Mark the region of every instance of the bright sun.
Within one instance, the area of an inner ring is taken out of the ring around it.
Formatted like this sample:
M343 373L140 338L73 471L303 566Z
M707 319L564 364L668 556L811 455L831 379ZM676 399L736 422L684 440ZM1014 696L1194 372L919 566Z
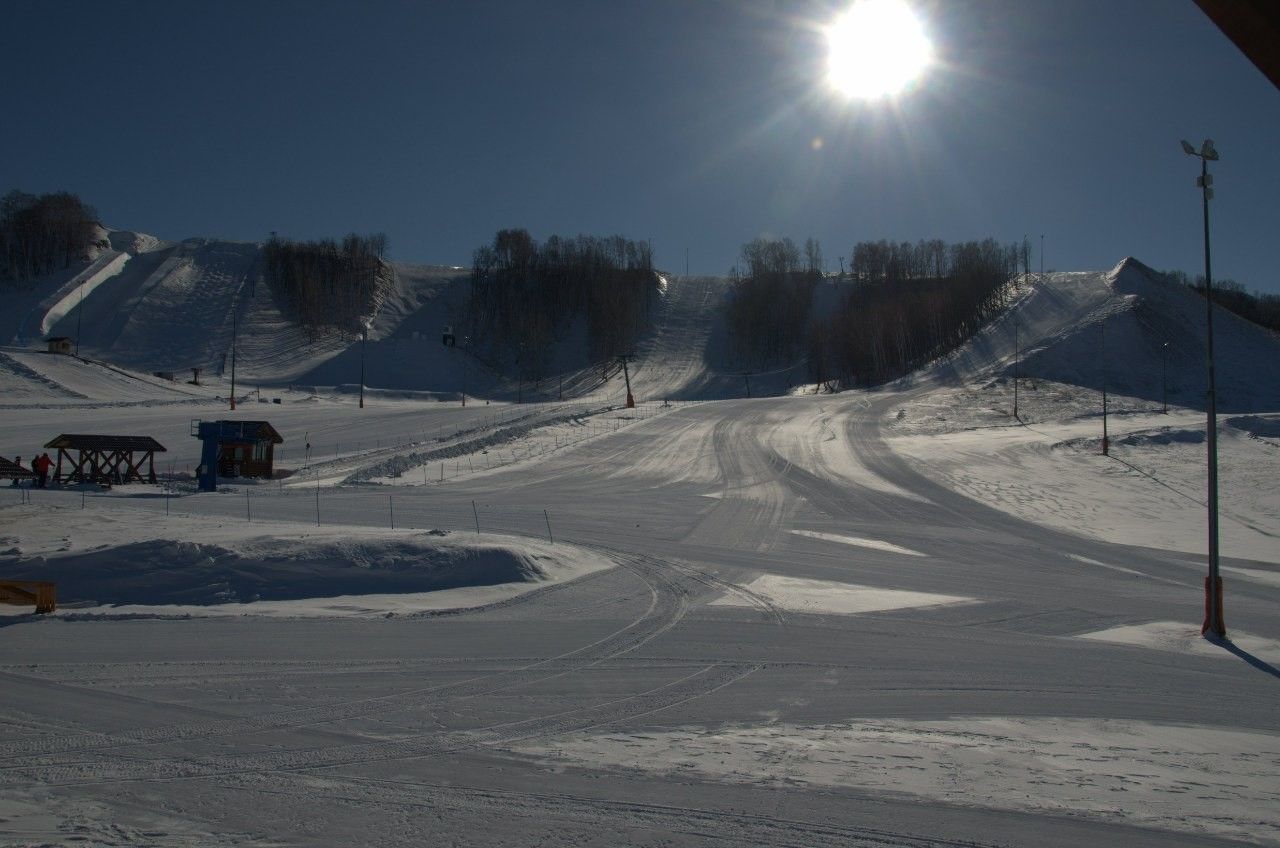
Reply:
M895 95L922 74L932 60L932 47L919 20L904 0L855 0L854 5L829 25L826 31L828 46L828 78L833 86L848 96L870 99Z

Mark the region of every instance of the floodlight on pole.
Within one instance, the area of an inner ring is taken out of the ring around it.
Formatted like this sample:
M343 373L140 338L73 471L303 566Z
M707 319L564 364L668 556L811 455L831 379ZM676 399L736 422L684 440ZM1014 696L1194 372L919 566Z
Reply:
M1209 232L1209 200L1213 198L1212 177L1207 170L1207 161L1218 161L1220 157L1211 139L1206 139L1198 152L1186 140L1181 141L1183 152L1201 159L1201 174L1196 183L1202 192L1203 228L1205 268L1206 334L1207 388L1206 392L1208 567L1208 573L1205 583L1205 616L1201 634L1224 638L1223 595L1219 566L1217 443L1215 371L1213 348L1213 310L1210 243Z

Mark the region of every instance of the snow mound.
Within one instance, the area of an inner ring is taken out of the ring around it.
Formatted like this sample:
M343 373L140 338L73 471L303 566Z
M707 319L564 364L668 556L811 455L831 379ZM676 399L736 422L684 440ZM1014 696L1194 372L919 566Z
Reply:
M1177 443L1188 444L1199 444L1205 442L1205 432L1201 430L1195 430L1164 427L1154 430L1132 432L1116 440L1119 444L1138 447L1152 445L1168 445Z
M1227 419L1226 425L1243 431L1257 438L1280 438L1280 416L1267 416L1253 415L1251 416L1240 416Z
M457 588L541 581L546 575L537 555L496 543L456 544L446 540L437 531L384 538L301 538L258 537L218 543L160 539L137 541L101 549L8 562L5 574L12 579L57 581L60 605L208 605L351 595L413 593Z

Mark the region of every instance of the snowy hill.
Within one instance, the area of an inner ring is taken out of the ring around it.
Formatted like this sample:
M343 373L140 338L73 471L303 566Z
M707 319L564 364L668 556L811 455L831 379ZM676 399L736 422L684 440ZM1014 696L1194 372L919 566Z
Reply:
M618 362L593 362L581 333L571 333L554 354L552 372L537 382L517 380L508 368L440 344L442 327L461 324L469 277L463 268L396 264L393 286L380 303L366 343L350 332L311 339L279 309L260 277L260 246L205 239L171 243L130 231L106 231L103 250L93 259L0 296L0 341L12 346L0 370L13 399L138 399L136 378L123 389L101 374L76 378L27 353L52 334L79 338L80 355L143 375L164 371L189 377L191 368L203 368L205 381L228 392L233 334L238 379L248 386L322 386L355 393L363 370L365 386L411 397L454 398L461 393L497 399L554 400L560 397L621 397L625 390ZM1203 299L1128 258L1109 272L1057 273L1025 283L1010 310L957 351L911 377L948 384L987 383L997 392L1008 388L1014 371L1015 333L1020 377L1097 391L1105 380L1112 393L1161 403L1166 389L1170 403L1202 407L1205 381ZM651 329L639 340L631 366L632 390L638 399L697 400L771 396L806 390L807 368L803 358L749 374L730 361L723 311L731 285L725 278L663 277ZM1216 313L1219 404L1224 412L1248 413L1280 406L1280 342L1271 334L1219 308ZM815 292L814 314L828 312L840 298L840 286L826 283Z
M1206 332L1205 301L1193 291L1168 280L1133 258L1126 258L1109 272L1054 273L1025 285L1011 308L955 353L922 372L921 377L936 382L985 384L1007 394L1014 372L1017 343L1017 376L1034 384L1038 380L1100 392L1105 380L1109 392L1161 406L1166 386L1169 404L1204 409ZM1243 413L1280 408L1280 337L1217 306L1214 311L1216 379L1219 411Z

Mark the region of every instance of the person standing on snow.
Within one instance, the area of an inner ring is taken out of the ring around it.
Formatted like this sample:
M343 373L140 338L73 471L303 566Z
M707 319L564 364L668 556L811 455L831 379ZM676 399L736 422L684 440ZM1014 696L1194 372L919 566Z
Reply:
M45 488L47 483L48 475L53 463L47 452L33 461L33 467L37 474L37 487L41 488Z

